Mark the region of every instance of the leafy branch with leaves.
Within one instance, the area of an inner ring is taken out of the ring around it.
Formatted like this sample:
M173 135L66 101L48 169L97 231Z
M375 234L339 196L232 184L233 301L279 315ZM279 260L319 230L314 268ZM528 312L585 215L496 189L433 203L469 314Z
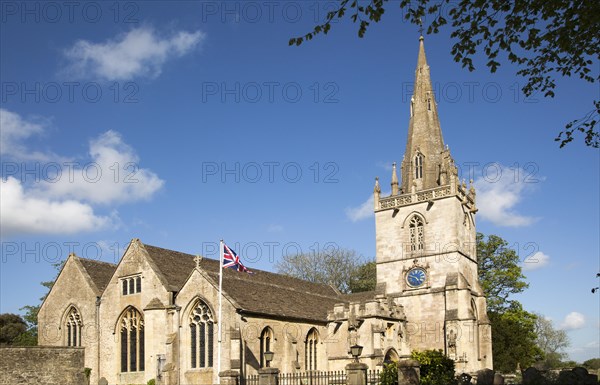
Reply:
M448 26L452 28L450 36L455 40L451 50L454 60L470 71L474 70L473 58L481 49L487 57L486 65L493 74L500 65L498 59L499 53L504 53L508 61L520 67L516 74L525 78L527 82L522 88L524 95L529 97L538 92L547 97L555 97L556 76L570 77L575 76L589 83L600 83L598 64L600 60L600 2L584 0L540 0L518 1L494 0L479 1L465 0L402 0L398 2L405 19L416 25L421 25L424 18L433 17L427 28L427 34L438 33L442 27ZM322 23L315 26L312 31L289 40L289 45L300 45L320 34L327 34L335 21L349 17L353 23L358 23L358 37L362 38L371 24L380 22L390 1L386 0L359 1L355 0L338 0L337 7L328 13ZM569 122L558 134L555 139L563 147L574 139L576 133L582 134L586 145L595 148L600 148L600 134L597 127L600 116L600 100L592 100L593 107L582 117Z

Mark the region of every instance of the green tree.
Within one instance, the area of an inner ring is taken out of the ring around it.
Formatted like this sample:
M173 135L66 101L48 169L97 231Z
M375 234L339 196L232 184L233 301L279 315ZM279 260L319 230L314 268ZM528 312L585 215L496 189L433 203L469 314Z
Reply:
M454 43L450 50L454 60L470 71L475 70L473 59L481 50L487 60L486 65L492 73L500 66L499 55L505 56L508 61L518 66L517 74L527 80L521 91L528 97L539 91L546 97L554 97L557 76L576 77L595 84L600 81L597 69L600 56L600 2L585 0L540 0L518 1L494 0L479 1L423 0L401 0L397 3L386 0L370 0L366 2L355 0L338 0L337 7L328 13L323 23L314 27L313 31L301 36L290 39L289 45L299 45L321 33L328 34L334 20L349 17L354 23L358 23L358 36L362 38L370 24L379 22L390 4L399 5L405 18L414 24L422 25L422 19L429 18L427 33L438 33L441 28L449 26ZM596 148L600 147L600 135L597 126L600 115L600 99L589 104L591 109L584 117L568 123L555 139L562 147L573 140L574 134L579 132L584 135L585 144Z
M349 291L353 293L370 291L375 290L377 281L376 272L376 261L370 261L360 265L359 265L350 278L349 287Z
M494 368L500 371L510 372L515 370L518 362L523 367L527 367L540 360L544 357L543 351L537 346L536 324L537 316L524 310L519 302L510 297L525 290L528 286L519 263L519 258L516 252L508 247L508 242L494 234L487 237L479 232L476 237L479 280L487 300L488 306L488 316L491 321Z
M332 246L317 252L294 254L284 256L276 265L277 272L312 282L330 284L341 292L347 294L350 290L350 283L353 276L361 264L362 257L353 250L343 249Z
M534 313L536 316L535 328L536 340L537 345L544 354L544 359L536 364L543 369L555 369L563 366L563 361L567 356L562 350L569 346L570 342L567 333L563 330L554 328L552 321L537 313Z
M412 358L416 360L420 363L420 385L456 385L457 383L454 372L454 361L443 354L442 350L427 350L420 352L414 350L411 354Z
M487 299L488 311L493 312L497 312L509 308L514 301L508 298L513 294L517 294L528 288L528 284L524 281L525 277L519 264L519 257L513 249L508 248L508 243L503 239L495 235L486 236L478 232L476 237L479 281Z
M491 322L492 330L492 345L494 364L494 369L501 372L511 372L516 370L518 363L523 368L529 367L543 358L543 352L537 345L536 341L535 324L537 318L535 314L525 311L520 303L513 300L508 308L500 312L489 312L488 315Z
M600 358L592 358L594 359L585 360L587 361L583 362L583 366L588 369L596 370L600 369Z
M10 345L17 344L19 337L27 331L27 325L21 316L14 314L8 313L0 314L0 345Z

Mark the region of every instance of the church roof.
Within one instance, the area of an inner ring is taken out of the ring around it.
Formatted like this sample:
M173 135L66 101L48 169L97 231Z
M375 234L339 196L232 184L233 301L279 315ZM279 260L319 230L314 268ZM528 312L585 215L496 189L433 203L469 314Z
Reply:
M149 245L143 243L143 246L156 267L166 280L168 285L167 289L173 291L179 291L183 286L192 271L196 266L193 255ZM215 262L218 269L218 261Z
M373 291L369 291L353 293L344 294L340 297L345 301L342 302L362 302L370 300L375 298L376 295L381 294L382 294L382 292L375 290Z
M107 286L115 271L117 266L114 264L105 262L82 258L77 258L90 277L98 289L99 290L99 294L102 293Z
M325 322L327 318L327 312L333 308L334 304L348 301L329 285L314 283L291 277L255 269L251 269L253 274L244 273L229 269L223 269L223 291L239 305L241 312ZM193 255L143 244L150 257L173 291L180 291L196 265ZM218 282L219 266L219 261L202 257L199 266L214 282Z

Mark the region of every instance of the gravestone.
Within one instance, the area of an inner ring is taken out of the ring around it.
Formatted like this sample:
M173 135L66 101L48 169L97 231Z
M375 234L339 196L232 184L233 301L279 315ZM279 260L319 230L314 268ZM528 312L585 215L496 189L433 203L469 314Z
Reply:
M522 384L525 385L538 385L542 384L546 381L545 380L540 371L533 367L528 367L530 368L525 369L522 374Z
M589 373L586 368L580 367L576 367L571 370L571 371L577 378L577 385L597 385L598 381L597 375L589 374Z
M577 376L573 371L569 370L564 370L559 373L558 382L560 384L567 384L576 385L578 384L578 380Z
M99 385L108 385L108 380L107 382L106 378L103 377L99 379L98 384Z
M494 385L494 371L490 369L483 369L477 372L477 385Z
M505 381L504 382L504 378L500 373L496 373L494 374L493 385L504 385Z

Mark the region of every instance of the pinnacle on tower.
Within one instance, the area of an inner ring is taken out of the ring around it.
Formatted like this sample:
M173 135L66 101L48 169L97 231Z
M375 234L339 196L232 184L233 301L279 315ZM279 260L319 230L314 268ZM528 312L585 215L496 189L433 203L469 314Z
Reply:
M394 161L392 169L392 182L391 180L392 195L398 195L399 190L398 187L398 180L396 168L396 164Z

